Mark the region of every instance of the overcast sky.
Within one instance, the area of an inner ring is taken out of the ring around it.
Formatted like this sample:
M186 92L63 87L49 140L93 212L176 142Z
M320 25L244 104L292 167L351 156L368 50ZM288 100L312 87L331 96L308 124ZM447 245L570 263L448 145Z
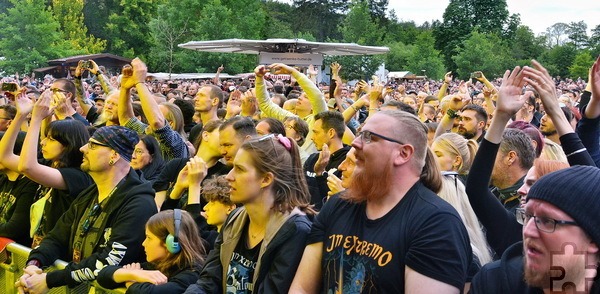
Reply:
M521 17L521 23L530 27L536 35L545 31L546 28L558 22L568 23L573 22L584 21L588 27L588 32L600 23L600 1L595 0L507 0L509 13L518 13ZM431 21L435 19L442 20L444 11L450 0L389 0L388 8L395 10L399 19L407 21L413 20L417 25L421 25L424 21Z

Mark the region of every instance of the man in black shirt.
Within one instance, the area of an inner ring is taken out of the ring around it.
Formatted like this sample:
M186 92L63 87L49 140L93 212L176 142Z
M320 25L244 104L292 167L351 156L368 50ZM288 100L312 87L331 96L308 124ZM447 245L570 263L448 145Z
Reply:
M311 204L314 204L317 209L320 209L326 200L329 189L327 185L327 177L331 172L340 178L342 172L337 170L338 166L346 158L346 153L350 150L350 146L347 146L342 143L342 139L345 129L344 119L341 113L336 111L325 111L315 115L315 122L312 127L313 134L312 139L316 147L319 152L311 154L306 161L304 165L305 176L308 184L311 197Z
M402 293L417 289L424 293L458 293L463 290L472 253L467 232L456 210L429 189L439 190L441 186L439 177L430 177L439 172L427 144L427 129L415 115L399 111L382 111L370 117L351 145L356 149L356 165L349 188L326 202L313 224L304 254L289 293Z

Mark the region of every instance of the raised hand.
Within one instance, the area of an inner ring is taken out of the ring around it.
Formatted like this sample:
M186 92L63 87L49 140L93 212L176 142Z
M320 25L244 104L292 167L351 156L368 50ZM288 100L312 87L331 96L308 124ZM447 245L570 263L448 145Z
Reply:
M535 68L528 67L524 67L523 72L523 80L533 87L539 94L545 110L547 111L551 109L556 110L560 108L557 97L556 90L554 82L548 72L540 63L535 60L532 60L532 64Z
M122 70L121 87L125 89L129 89L134 88L136 84L140 83L144 83L147 75L147 66L138 58L132 59L131 65L125 65Z
M291 67L282 63L273 63L275 64L271 64L268 68L274 71L274 74L291 74L294 70L295 69Z
M89 61L91 66L90 65L89 71L93 74L95 75L101 72L99 72L99 67L94 61L90 59Z
M330 160L330 151L327 145L323 143L322 149L319 153L319 156L314 166L314 170L317 175L322 175L325 171L325 169L328 164Z
M335 78L335 77L339 77L339 71L340 71L342 67L339 63L335 62L333 62L330 66L332 72L332 76Z
M66 97L62 92L57 91L57 92L51 95L41 95L39 99L33 104L32 113L32 119L36 119L41 120L46 118L54 113L54 109L58 106L65 107L64 104L66 104Z
M267 67L263 65L258 65L254 70L255 76L260 78L265 77L263 76L269 72Z
M444 81L449 85L452 81L453 80L453 76L450 74L453 72L447 72L444 77Z
M505 114L511 116L518 112L524 104L526 99L521 94L522 88L524 84L523 75L520 67L516 66L513 71L507 70L504 74L502 84L499 90L499 96L496 107L496 112Z
M204 179L206 177L208 168L206 163L200 156L196 156L191 158L186 165L188 169L188 176L187 180L188 182L188 186L201 183Z
M590 73L590 77L588 83L591 83L591 89L592 97L595 97L600 98L600 56L599 56L593 65Z
M17 109L17 113L19 113L22 115L26 116L32 112L34 103L25 93L26 92L22 92L15 97L15 105ZM41 94L39 99L46 95L51 95L52 92L50 90L46 90Z
M338 193L345 190L345 189L342 185L342 180L339 178L334 174L329 174L327 178L327 185L329 189L327 196L330 197L337 193Z

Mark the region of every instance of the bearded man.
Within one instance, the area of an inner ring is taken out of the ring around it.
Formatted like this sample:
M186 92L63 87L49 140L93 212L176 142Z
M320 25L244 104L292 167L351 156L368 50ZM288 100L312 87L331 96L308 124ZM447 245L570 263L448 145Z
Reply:
M352 143L355 150L356 164L349 189L342 193L332 196L325 204L315 221L290 293L402 293L418 290L424 293L458 293L462 291L467 277L467 268L473 257L466 229L454 208L437 196L432 190L438 191L441 185L438 170L427 146L427 128L415 115L400 111L381 111L369 118Z

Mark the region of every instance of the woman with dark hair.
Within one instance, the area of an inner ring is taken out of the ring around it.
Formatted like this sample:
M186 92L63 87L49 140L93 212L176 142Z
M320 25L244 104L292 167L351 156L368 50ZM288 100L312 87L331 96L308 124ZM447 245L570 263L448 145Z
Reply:
M272 118L264 118L260 120L259 120L257 124L256 123L256 128L258 135L277 134L285 135L285 133L286 133L284 124L280 121L276 119Z
M144 178L149 181L153 182L157 178L164 167L165 163L161 153L159 143L153 136L145 135L140 135L140 141L135 147L131 162L131 166L134 170L138 170L142 171Z
M189 212L178 210L161 211L150 218L146 224L146 238L142 244L145 250L148 262L143 264L132 264L124 266L107 266L99 272L97 282L102 286L109 289L127 286L127 293L182 293L188 286L196 281L204 261L205 251L197 232L195 223Z
M64 98L63 89L58 88L60 84L54 83L51 88L42 94L35 104L23 94L16 98L17 114L13 122L0 142L0 153L1 163L10 170L17 171L40 185L37 191L32 208L30 235L34 238L33 247L37 246L42 239L54 226L60 217L82 190L91 185L92 181L89 175L80 170L83 154L78 150L89 140L89 133L84 124L76 120L68 119L53 122L49 124L45 136L40 143L43 159L42 163L38 162L38 141L42 125L42 121L53 114L50 104L51 99L59 100ZM25 123L30 113L31 117L29 128L23 144L22 152L25 156L15 155L12 151L20 126Z
M287 293L302 256L311 225L309 216L315 213L309 205L310 194L303 174L297 144L285 136L270 134L244 143L236 154L232 171L226 177L231 186L231 202L244 204L231 213L223 226L197 283L189 287L186 293L237 293L238 289L253 289L252 293ZM202 164L198 164L198 170L193 164L188 167L190 174L202 173Z

